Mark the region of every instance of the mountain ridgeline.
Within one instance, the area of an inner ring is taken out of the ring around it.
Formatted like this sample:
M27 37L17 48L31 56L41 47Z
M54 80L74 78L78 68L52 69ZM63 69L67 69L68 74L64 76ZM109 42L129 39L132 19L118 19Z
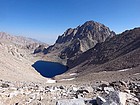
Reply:
M33 50L41 44L42 45L46 45L46 46L48 45L44 43L34 39L21 36L14 36L4 32L0 32L0 39L1 43L13 44L19 47L25 48Z

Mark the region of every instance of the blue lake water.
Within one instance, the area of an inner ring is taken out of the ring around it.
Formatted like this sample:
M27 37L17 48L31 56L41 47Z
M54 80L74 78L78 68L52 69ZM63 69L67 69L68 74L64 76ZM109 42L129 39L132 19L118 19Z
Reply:
M34 67L36 71L40 73L41 75L45 77L50 78L54 77L54 76L62 74L68 70L68 67L59 63L53 62L45 61L39 60L41 61L37 61L31 66Z

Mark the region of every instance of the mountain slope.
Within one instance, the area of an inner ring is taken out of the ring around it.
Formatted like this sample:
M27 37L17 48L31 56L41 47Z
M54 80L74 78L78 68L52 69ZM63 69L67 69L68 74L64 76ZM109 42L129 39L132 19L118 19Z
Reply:
M96 72L109 71L114 71L124 69L129 69L137 67L140 65L140 28L136 28L132 30L128 30L119 35L117 35L108 40L105 41L105 42L97 44L94 48L92 48L79 56L75 59L69 59L68 61L68 65L71 69L64 75L63 74L64 78L66 74L73 73L78 73L77 77L82 77L80 78L88 77L88 75L92 76L91 74Z
M32 63L31 61L21 56L17 54L17 55L11 51L7 49L4 49L6 48L2 46L4 45L0 45L0 75L1 73L0 79L4 80L15 81L38 81L42 79L43 81L43 78L31 67Z
M109 40L106 41L102 43L98 44L93 48L84 53L80 56L76 59L78 60L72 61L74 60L69 60L68 63L69 67L71 68L75 66L84 62L88 61L88 64L95 64L93 65L98 64L96 65L101 64L102 64L109 61L114 59L118 57L126 54L140 47L140 28L135 28L135 29L128 31L126 31L119 35L115 36ZM75 63L70 63L70 62L74 62ZM70 65L73 64L75 65Z
M47 79L43 78L39 73L38 74L35 70L31 65L37 60L39 59L34 57L33 57L31 53L36 46L40 44L40 42L34 41L34 40L22 37L12 36L8 34L1 32L0 35L0 75L1 73L0 79L4 80L13 81L32 81L36 82L39 81L43 81Z

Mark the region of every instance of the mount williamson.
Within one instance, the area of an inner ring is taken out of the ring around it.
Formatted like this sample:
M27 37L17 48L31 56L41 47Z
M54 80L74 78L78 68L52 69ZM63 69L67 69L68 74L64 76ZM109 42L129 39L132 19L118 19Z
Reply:
M42 49L42 48L40 45L34 53L39 53L39 51L42 51L42 53L51 56L56 56L54 60L55 61L61 62L61 61L66 64L67 60L67 59L74 58L86 51L92 48L98 43L104 42L105 40L109 39L115 35L115 32L111 31L110 30L109 28L102 24L92 21L87 21L82 25L75 28L74 29L70 28L65 31L63 35L59 36L55 44L51 46L46 49L47 48Z

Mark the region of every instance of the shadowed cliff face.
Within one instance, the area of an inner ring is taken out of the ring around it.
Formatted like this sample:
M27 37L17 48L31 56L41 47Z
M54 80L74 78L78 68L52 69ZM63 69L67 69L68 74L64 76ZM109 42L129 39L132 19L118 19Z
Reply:
M69 68L73 68L77 66L80 67L76 69L79 71L80 70L83 72L84 69L91 67L92 69L96 67L94 66L100 66L104 64L104 66L100 68L102 69L100 70L99 68L93 71L105 71L104 70L108 71L124 69L129 68L135 67L139 65L140 65L140 28L134 28L136 29L128 30L124 32L119 35L117 35L111 38L111 39L99 44L98 44L93 48L80 55L80 56L73 60L74 59L69 59L67 64ZM87 69L85 70L87 71L88 71ZM105 64L106 62L106 66ZM81 69L83 68L83 70Z
M63 65L59 63L53 62L43 61L39 60L41 61L37 61L31 66L34 67L36 71L40 73L41 75L45 77L50 78L54 77L54 76L62 74L68 70L68 67Z

